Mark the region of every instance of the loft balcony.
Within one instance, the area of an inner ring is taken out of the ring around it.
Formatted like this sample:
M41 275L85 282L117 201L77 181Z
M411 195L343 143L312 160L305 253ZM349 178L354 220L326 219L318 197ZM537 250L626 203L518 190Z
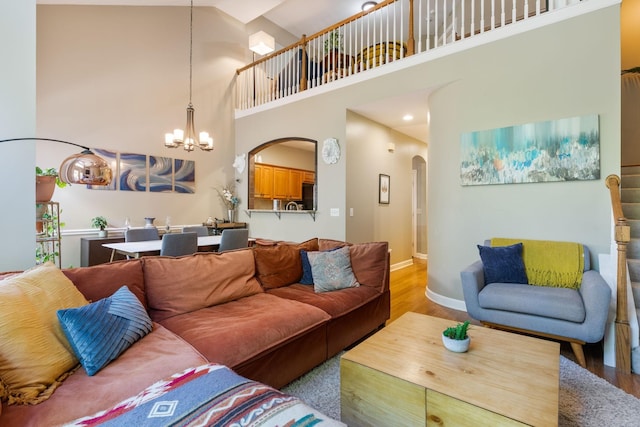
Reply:
M534 23L540 16L568 6L579 7L589 1L568 0L386 0L369 10L350 17L310 36L305 35L298 41L237 70L236 89L236 111L240 114L247 114L257 107L267 107L273 103L300 93L334 85L338 82L346 83L355 76L367 79L367 72L407 58L432 54L447 46L451 46L496 30Z

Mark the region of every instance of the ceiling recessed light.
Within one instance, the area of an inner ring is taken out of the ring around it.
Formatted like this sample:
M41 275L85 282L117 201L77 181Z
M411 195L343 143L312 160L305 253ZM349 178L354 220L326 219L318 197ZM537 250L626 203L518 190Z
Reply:
M413 120L414 116L410 114L406 114L403 116L403 120L405 121L409 121Z
M377 4L377 2L373 1L367 1L362 4L362 11L366 11L376 6Z

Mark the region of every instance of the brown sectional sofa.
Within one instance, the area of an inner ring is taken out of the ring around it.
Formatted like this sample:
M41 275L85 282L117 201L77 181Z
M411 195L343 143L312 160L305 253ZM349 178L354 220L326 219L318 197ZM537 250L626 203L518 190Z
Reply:
M384 325L390 316L389 261L387 242L354 244L324 239L312 239L301 244L274 242L248 249L221 253L200 253L180 258L148 257L62 271L90 302L110 296L125 284L142 303L153 321L154 330L90 378L81 367L63 382L49 399L36 405L8 405L3 400L0 425L25 426L57 425L104 409L138 392L153 383L183 369L209 362L224 364L245 377L280 388ZM313 285L298 284L302 274L300 250L323 251L348 245L352 270L361 286L316 294Z

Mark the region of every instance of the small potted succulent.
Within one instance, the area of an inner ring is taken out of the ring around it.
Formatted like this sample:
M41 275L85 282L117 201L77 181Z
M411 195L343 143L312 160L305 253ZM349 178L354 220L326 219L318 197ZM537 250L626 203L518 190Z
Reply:
M91 225L93 228L97 228L100 230L98 234L99 237L107 237L107 232L105 228L107 227L107 219L102 216L98 216L91 219Z
M467 333L470 324L469 319L463 323L460 323L455 326L448 327L443 331L442 338L444 346L449 350L455 352L465 352L469 349L470 338Z

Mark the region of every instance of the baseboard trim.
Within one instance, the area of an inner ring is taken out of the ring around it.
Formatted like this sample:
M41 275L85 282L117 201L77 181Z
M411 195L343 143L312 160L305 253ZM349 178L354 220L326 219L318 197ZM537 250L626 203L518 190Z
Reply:
M390 271L393 271L408 267L412 265L413 264L413 260L411 259L403 261L402 261L398 263L390 265Z
M427 287L425 292L425 296L430 300L442 306L453 309L466 312L466 305L464 301L455 299L441 295L432 291Z
M414 256L414 258L423 260L427 260L429 255L421 253L416 253Z

